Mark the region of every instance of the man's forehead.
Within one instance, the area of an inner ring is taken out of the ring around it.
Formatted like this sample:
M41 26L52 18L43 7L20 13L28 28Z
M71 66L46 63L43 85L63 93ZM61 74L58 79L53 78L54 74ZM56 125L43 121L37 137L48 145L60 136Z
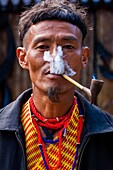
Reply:
M45 39L43 38L48 39L53 33L53 36L57 35L61 37L63 39L68 39L72 40L76 39L76 35L79 36L78 38L82 39L82 35L81 31L77 26L70 23L64 21L60 21L54 20L50 21L46 20L47 21L42 21L31 26L29 30L27 32L24 38L25 40L25 37L29 37L29 39L31 35L32 37L33 38L38 40L39 39Z
M69 32L70 28L72 31L72 29L76 31L79 31L77 30L81 31L77 26L65 21L53 20L44 20L46 21L42 21L37 23L33 25L32 25L30 29L34 32L38 30L37 29L41 31L45 30L52 31L48 29L51 28L52 28L52 30L60 29L64 31L64 30L68 30Z

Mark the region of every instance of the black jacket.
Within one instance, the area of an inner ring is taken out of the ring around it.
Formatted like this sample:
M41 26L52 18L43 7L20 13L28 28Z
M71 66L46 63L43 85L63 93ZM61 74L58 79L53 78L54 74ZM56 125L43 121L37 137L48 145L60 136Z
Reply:
M78 170L113 170L113 119L112 117L95 106L90 104L81 94L76 93L76 95L83 108L85 120L84 125L82 136L82 141L80 149L79 157ZM2 109L0 111L0 170L27 170L26 166L25 145L24 136L24 132L21 124L20 117L22 105L27 101L31 94L31 90L28 90L22 94L13 102Z

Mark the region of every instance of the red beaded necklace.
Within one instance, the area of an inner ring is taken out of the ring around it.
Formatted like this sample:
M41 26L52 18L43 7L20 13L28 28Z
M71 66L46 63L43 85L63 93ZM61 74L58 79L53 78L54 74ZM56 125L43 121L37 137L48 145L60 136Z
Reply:
M40 150L41 151L44 162L46 169L47 170L55 170L60 167L61 167L61 154L62 142L62 138L64 130L64 129L68 128L67 127L72 114L73 109L76 103L76 99L75 98L72 106L68 114L59 118L53 119L46 119L39 113L37 111L34 104L33 99L31 96L30 101L30 108L33 113L36 117L38 121L33 117L32 118L34 124L36 129L37 129L38 135L38 143ZM43 126L50 129L57 129L62 128L63 130L60 130L58 133L59 144L58 147L59 145L58 159L59 157L57 165L54 168L53 166L51 167L49 163L48 156L46 152L46 148L44 143L42 139L41 133L39 127L39 126ZM80 143L80 139L82 131L83 123L83 116L80 116L78 124L77 132L77 148ZM77 155L75 158L74 164L75 164L77 157L76 159ZM74 169L73 167L76 165L73 165L72 168L72 169ZM77 153L78 151L78 147L77 149Z
M33 97L31 97L30 100L30 108L33 113L37 119L38 120L37 122L39 126L43 126L49 129L58 129L64 127L64 124L67 125L71 117L73 109L76 103L76 100L73 101L73 104L68 114L65 115L58 118L58 117L51 119L47 119L45 118L37 111L33 101Z

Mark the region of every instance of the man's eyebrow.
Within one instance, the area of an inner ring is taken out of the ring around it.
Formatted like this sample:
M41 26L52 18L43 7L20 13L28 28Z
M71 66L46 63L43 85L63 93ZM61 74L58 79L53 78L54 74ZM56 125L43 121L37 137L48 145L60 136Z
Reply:
M37 43L46 41L50 41L50 39L43 36L41 37L36 37L33 41L33 43Z
M65 36L61 38L63 39L61 40L68 41L77 41L78 42L79 41L76 37L72 36Z

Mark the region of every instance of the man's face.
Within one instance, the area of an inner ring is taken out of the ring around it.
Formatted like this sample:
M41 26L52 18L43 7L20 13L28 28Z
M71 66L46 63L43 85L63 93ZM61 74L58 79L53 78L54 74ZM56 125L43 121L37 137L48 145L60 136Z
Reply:
M24 68L28 69L29 71L31 80L33 84L33 87L38 89L45 93L51 88L56 88L56 91L65 92L71 89L75 90L74 89L74 86L62 77L63 76L57 75L51 75L50 72L50 63L46 61L44 61L43 56L45 51L50 51L50 53L53 53L53 50L59 46L61 46L63 51L63 55L66 57L62 58L69 63L67 64L77 73L71 78L78 81L80 74L81 69L84 68L87 62L88 54L88 48L83 48L82 45L82 34L79 28L67 22L58 21L54 20L55 21L44 21L40 22L35 25L31 26L27 33L25 35L23 42L25 48L22 53L22 52L18 47L17 53L18 59L19 57L20 62L25 62L25 64ZM23 54L24 53L23 57L20 55Z

